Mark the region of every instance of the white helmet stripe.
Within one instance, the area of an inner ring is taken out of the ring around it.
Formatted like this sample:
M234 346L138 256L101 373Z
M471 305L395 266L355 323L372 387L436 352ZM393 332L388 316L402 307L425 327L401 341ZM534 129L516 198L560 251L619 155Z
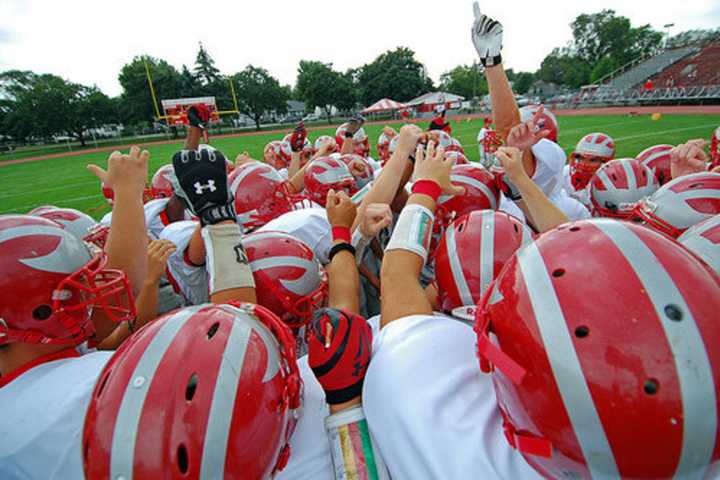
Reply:
M518 261L552 371L565 408L591 474L592 478L619 478L620 476L613 454L587 384L556 293L545 264L536 243L530 243L518 253Z
M596 226L608 236L623 254L639 279L651 300L664 331L674 360L679 382L683 407L682 418L683 443L681 455L675 473L675 478L703 478L707 466L711 463L717 428L716 396L712 370L703 340L688 305L672 279L654 254L631 230L619 223L611 224L597 221ZM674 321L668 318L665 308L672 305L683 313L680 321ZM685 410L692 405L693 411Z
M227 446L238 387L248 344L253 330L250 326L240 321L233 321L215 383L205 435L201 464L200 479L215 479L224 478L224 467L226 462ZM237 309L230 307L231 314L236 314Z
M626 175L627 179L627 187L629 190L633 190L637 189L638 185L638 179L637 179L630 163L623 161L621 164Z
M454 282L462 302L463 306L474 306L475 304L463 273L462 267L459 260L455 236L455 229L452 225L447 231L447 240L446 245L450 266L452 273Z
M112 440L111 454L110 477L114 479L121 478L128 480L133 478L134 455L139 423L144 403L158 366L166 351L188 319L204 306L201 305L184 309L168 319L155 336L147 347L135 368L122 398L115 424Z
M480 276L481 282L479 295L479 299L492 282L494 274L494 247L495 225L495 211L486 210L482 212L481 237L480 266Z
M596 174L607 191L612 191L616 189L613 183L608 176L606 172L602 168L596 172Z

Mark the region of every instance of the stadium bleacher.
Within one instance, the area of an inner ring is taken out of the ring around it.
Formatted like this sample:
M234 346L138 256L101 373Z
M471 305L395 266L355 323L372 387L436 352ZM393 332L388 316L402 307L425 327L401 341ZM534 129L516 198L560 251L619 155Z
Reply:
M698 52L698 47L686 47L665 51L652 57L624 73L612 79L607 85L611 89L622 91L630 89L647 80L647 79L664 71L669 67L686 58Z
M713 42L695 54L688 57L672 65L651 78L656 87L666 88L677 87L689 87L715 85L720 84L720 42Z

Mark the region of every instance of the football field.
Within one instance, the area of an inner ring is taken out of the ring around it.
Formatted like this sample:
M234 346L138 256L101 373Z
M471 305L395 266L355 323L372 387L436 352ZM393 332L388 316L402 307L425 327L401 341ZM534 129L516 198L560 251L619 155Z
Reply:
M110 209L101 194L99 182L85 167L88 163L96 163L104 167L109 152L95 153L82 153L70 156L10 165L0 165L0 213L24 213L39 205L49 204L79 209L99 218ZM584 134L600 131L613 136L617 145L617 158L633 157L646 147L663 143L676 144L691 138L709 139L712 131L720 125L720 115L664 115L660 121L654 121L647 115L631 117L624 115L609 115L597 116L559 116L560 130L559 142L568 153ZM246 151L254 158L261 159L264 145L272 140L281 139L282 135L275 133L262 133L255 135L211 138L211 144L220 150L232 160L241 152ZM453 134L463 145L469 158L477 161L476 135L482 124L482 119L452 121ZM147 147L151 154L150 175L162 165L170 163L173 153L182 147L182 141L172 144L152 145ZM384 124L372 124L364 126L371 140L372 154L375 155L375 143ZM334 135L335 127L323 129L314 129L309 132L312 142L320 135Z

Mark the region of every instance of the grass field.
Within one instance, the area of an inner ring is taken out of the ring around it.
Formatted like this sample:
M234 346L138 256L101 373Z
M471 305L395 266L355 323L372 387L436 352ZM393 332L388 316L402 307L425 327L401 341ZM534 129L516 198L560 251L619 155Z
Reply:
M24 213L39 205L48 204L79 209L99 218L110 209L100 192L99 182L84 168L89 162L104 166L108 153L92 153L14 165L0 166L0 213ZM559 142L568 153L582 135L595 131L601 131L614 137L618 148L617 158L634 156L648 146L663 143L676 144L691 138L709 138L713 129L720 125L720 115L666 115L659 121L652 121L649 116L628 117L619 116L577 116L559 117L560 127ZM213 146L220 149L231 159L243 151L248 151L253 158L261 158L264 145L270 141L278 138L277 134L258 133L259 135L210 139ZM453 135L463 144L470 159L477 160L478 156L475 139L482 120L453 122ZM163 164L169 163L174 152L181 148L182 142L173 144L158 145L147 147L151 154L150 175ZM383 125L366 125L366 129L375 153L374 145ZM309 132L312 140L323 134L334 135L334 127Z

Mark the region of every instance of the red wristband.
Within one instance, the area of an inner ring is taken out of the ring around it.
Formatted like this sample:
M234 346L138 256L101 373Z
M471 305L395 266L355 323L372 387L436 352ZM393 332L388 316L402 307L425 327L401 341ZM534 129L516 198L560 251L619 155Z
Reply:
M436 203L442 192L440 185L436 182L432 180L424 179L425 180L420 180L414 183L412 189L412 193L417 194L422 194L430 196Z
M341 227L332 227L332 233L333 241L341 240L349 244L351 243L351 235L349 227L345 227L339 226Z

